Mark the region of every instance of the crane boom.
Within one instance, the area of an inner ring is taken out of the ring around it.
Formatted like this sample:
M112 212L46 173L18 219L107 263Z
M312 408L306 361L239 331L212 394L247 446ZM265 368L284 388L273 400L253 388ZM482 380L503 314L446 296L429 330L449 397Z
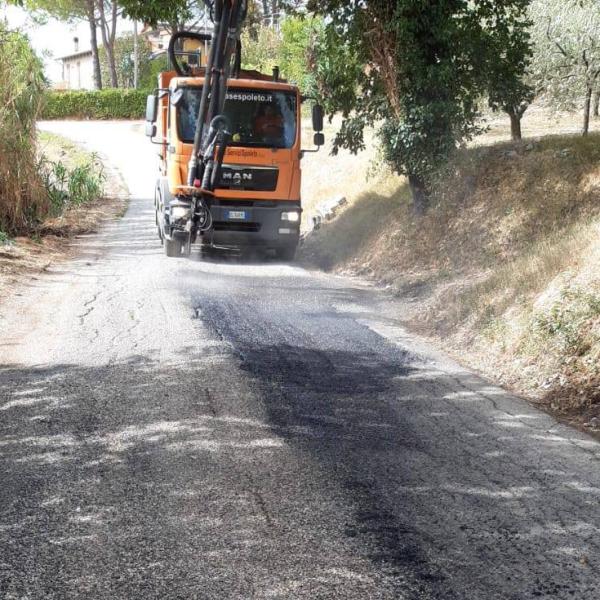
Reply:
M188 186L199 187L210 194L214 189L230 135L227 119L223 114L228 81L233 69L239 70L239 65L232 64L240 38L241 28L247 13L247 0L205 0L205 4L211 12L213 23L211 45L205 72L205 78L198 115L193 148L188 167Z

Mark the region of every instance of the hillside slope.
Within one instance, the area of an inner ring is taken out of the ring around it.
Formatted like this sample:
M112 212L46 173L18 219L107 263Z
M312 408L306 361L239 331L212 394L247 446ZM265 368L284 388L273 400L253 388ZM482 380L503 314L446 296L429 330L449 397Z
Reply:
M361 274L389 286L406 301L406 312L398 317L423 334L437 339L446 349L466 363L508 387L547 405L550 409L594 426L598 422L592 418L600 408L600 135L584 138L564 135L548 137L518 145L504 144L478 147L463 151L439 178L434 205L425 218L414 218L409 205L409 192L403 180L389 175L369 184L369 188L332 221L308 237L302 251L306 260L323 268Z

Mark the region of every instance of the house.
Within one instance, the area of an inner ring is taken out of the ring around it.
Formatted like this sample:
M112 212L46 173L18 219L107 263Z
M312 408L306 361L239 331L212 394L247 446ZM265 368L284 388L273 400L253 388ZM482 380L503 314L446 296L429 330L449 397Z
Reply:
M74 37L74 52L58 59L62 64L62 80L54 84L55 89L76 90L94 89L92 49L82 50L79 49L79 39Z
M171 32L169 28L166 24L159 24L156 28L149 25L145 25L139 34L149 42L151 49L152 57L156 57L166 53L168 48L171 36ZM184 41L184 47L179 51L187 56L189 64L196 64L205 65L208 54L209 43L188 39ZM213 29L207 29L200 27L194 26L188 29L195 33L207 34L210 38ZM198 62L193 63L189 60L194 55L198 55Z
M89 90L94 89L93 67L92 53L91 49L80 50L79 39L74 37L74 52L58 59L62 64L62 80L54 84L55 89L70 90ZM171 36L169 29L163 25L153 28L146 24L140 33L140 37L147 39L151 47L152 59L166 53ZM208 42L204 43L194 40L185 40L184 45L180 52L191 66L204 65L208 52ZM205 29L192 26L191 30L197 33L204 33Z

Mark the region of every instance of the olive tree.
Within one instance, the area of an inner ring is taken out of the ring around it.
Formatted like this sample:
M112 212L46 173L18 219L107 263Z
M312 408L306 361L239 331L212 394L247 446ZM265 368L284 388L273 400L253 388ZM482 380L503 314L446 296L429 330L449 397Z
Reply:
M488 59L488 66L486 70L488 104L494 110L500 110L506 113L510 119L512 141L522 140L521 123L522 117L536 95L536 87L528 80L527 73L533 52L530 32L531 22L528 15L528 1L513 5L513 12L510 19L499 19L495 22L485 22L484 33L486 40L484 49ZM494 19L493 9L488 18Z
M571 110L583 104L583 117L582 134L588 135L593 95L600 83L600 8L596 0L534 0L531 5L532 33L535 49L532 62L531 75L536 84L556 108Z

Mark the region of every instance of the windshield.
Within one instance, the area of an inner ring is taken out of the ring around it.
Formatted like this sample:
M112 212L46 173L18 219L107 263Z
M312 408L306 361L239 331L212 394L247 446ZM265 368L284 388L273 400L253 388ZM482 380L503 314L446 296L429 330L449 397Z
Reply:
M230 89L227 93L224 113L229 118L232 128L232 139L229 146L243 146L277 148L292 148L296 137L296 97L294 93L269 90ZM180 139L189 143L193 142L202 88L181 88L183 96L178 106L178 127Z

